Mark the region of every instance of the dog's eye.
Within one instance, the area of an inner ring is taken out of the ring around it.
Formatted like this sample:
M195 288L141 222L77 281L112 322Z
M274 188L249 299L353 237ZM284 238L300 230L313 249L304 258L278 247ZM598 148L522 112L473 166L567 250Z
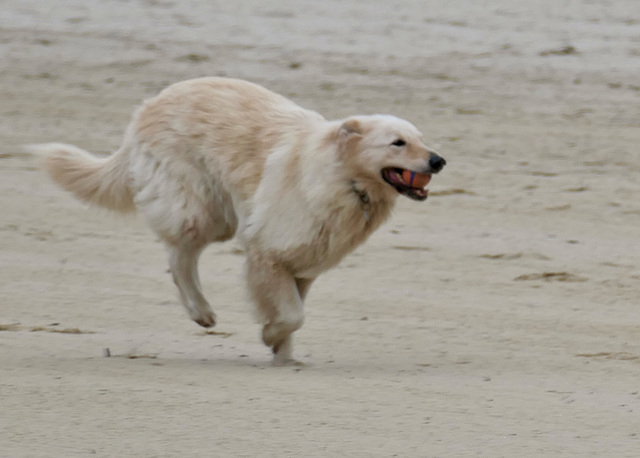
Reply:
M405 146L407 142L401 139L398 139L391 143L392 146L401 147Z

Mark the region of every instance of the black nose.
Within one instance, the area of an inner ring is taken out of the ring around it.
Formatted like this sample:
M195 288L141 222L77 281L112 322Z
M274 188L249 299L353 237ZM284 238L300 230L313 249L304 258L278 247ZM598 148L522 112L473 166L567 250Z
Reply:
M430 158L429 159L429 165L433 173L438 173L446 164L446 160L436 154L432 154Z

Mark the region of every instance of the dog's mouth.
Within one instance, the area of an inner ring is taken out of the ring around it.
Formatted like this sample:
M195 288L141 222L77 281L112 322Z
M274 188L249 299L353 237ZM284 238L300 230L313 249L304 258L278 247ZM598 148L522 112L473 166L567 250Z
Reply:
M414 200L423 201L428 198L428 190L424 188L429 184L431 178L431 174L423 174L400 168L390 168L382 169L381 174L384 180L393 187L400 193Z

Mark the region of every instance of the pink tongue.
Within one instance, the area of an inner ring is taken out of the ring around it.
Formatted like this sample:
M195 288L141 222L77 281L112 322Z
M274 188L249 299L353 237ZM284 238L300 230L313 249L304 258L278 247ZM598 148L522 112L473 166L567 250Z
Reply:
M430 181L432 175L427 175L414 172L407 170L403 170L402 174L402 178L407 185L414 188L424 188Z

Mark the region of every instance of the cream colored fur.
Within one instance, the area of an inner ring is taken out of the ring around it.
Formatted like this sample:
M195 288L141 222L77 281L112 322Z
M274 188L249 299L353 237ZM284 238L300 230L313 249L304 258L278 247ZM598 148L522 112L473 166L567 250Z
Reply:
M244 81L221 78L203 78L176 83L142 105L135 114L120 149L107 159L99 159L72 145L56 144L30 146L31 150L45 153L44 167L55 181L83 201L123 213L137 208L168 247L170 268L182 300L192 319L205 328L215 325L215 316L202 292L197 271L198 256L210 242L229 240L236 234L245 247L247 286L263 324L263 342L274 350L274 365L292 362L292 333L304 323L303 301L312 281L364 241L390 214L398 192L381 178L381 169L388 166L422 171L433 153L422 143L420 132L409 122L387 115L359 116L333 122L257 85ZM397 137L406 140L404 148L390 145Z

